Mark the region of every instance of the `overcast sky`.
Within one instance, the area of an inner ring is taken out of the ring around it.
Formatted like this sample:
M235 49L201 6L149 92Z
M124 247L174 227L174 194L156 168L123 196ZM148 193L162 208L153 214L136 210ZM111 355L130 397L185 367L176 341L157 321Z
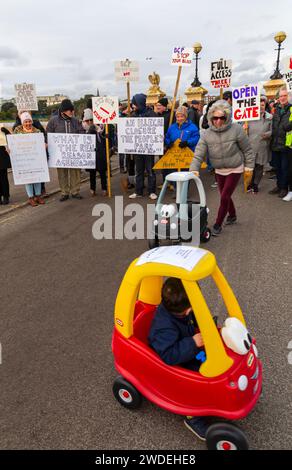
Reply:
M61 93L75 99L87 93L95 94L98 87L101 93L126 97L125 85L115 81L113 61L128 58L140 61L140 82L131 84L131 93L146 92L150 85L147 76L155 70L161 77L161 88L169 95L173 94L177 69L169 64L172 46L191 46L198 41L203 45L199 67L199 77L203 85L212 93L209 83L210 61L222 57L233 60L233 86L267 80L274 69L276 57L274 34L283 29L287 35L283 57L292 52L291 0L230 0L226 1L206 0L200 2L193 0L83 0L52 0L44 2L37 0L9 0L1 3L1 35L0 56L2 95L5 99L14 96L14 83L26 82L35 83L38 95ZM194 67L183 68L179 95L189 86L194 76Z

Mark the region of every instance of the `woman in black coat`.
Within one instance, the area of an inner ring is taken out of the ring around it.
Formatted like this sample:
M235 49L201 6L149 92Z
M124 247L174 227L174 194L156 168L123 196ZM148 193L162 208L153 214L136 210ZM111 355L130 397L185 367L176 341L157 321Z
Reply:
M103 197L107 195L107 170L106 147L105 126L101 124L99 125L94 125L92 111L88 108L84 110L82 125L89 135L90 134L96 135L96 169L89 169L90 177L90 188L92 196L96 196L96 171L98 171L100 175L102 193Z
M10 158L5 146L0 146L0 204L4 204L5 205L9 204L9 199L10 195L9 190L9 184L7 172L8 168L11 168L11 163ZM10 133L6 128L2 127L1 130L5 135L10 134Z

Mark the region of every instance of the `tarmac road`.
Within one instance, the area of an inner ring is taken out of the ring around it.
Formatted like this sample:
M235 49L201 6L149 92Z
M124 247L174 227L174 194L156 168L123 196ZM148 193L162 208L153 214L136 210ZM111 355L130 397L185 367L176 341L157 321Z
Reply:
M94 200L89 196L88 188L83 187L84 200L59 203L58 196L51 197L45 207L26 207L0 218L1 269L0 274L0 340L2 347L1 384L0 449L205 449L205 444L200 442L184 427L182 417L170 414L145 401L139 411L131 412L121 407L113 397L111 388L115 376L111 346L114 302L123 275L130 261L148 248L145 240L94 240L91 232L94 219L91 214L95 202L109 202L101 197ZM291 379L292 365L288 364L288 344L292 337L292 205L266 193L274 184L265 178L258 196L244 195L240 186L235 196L239 221L236 226L226 228L218 238L213 238L206 247L216 254L219 264L234 290L245 313L249 328L256 338L260 356L264 364L264 387L263 394L253 413L240 424L247 435L252 449L291 449ZM207 192L211 224L214 220L218 200L217 191L209 189L213 178L207 174L203 179ZM213 290L208 299L214 313L222 317L224 308ZM120 194L118 176L113 180L114 194Z

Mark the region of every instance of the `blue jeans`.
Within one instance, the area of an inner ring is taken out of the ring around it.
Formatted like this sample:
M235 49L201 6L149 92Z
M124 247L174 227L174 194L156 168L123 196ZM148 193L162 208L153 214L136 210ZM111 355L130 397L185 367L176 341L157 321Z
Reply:
M146 169L148 177L148 194L155 193L156 191L156 175L153 169L154 163L154 155L135 155L136 175L136 193L143 196L144 182L144 173Z
M26 191L29 198L36 196L40 196L41 194L41 183L35 183L33 184L29 184L25 185Z
M287 190L288 186L288 163L289 165L288 156L288 150L283 150L285 151L277 151L273 152L275 157L276 168L277 176L277 185L279 189L283 189Z

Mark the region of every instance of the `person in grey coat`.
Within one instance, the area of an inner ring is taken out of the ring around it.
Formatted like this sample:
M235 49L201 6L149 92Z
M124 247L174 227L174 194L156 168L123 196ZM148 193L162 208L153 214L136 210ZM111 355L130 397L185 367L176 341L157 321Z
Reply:
M260 103L260 119L248 122L248 137L255 156L255 166L251 183L248 187L248 191L255 193L258 193L258 186L262 178L264 168L271 159L270 143L272 132L272 115L265 111L267 100L266 96L262 95Z
M46 130L47 134L52 133L84 134L85 132L81 124L74 116L74 107L72 102L68 99L64 99L61 103L58 114L53 116L48 123ZM81 176L81 169L63 168L58 168L58 177L61 190L61 196L60 201L62 202L68 200L71 191L72 198L79 199L83 199L80 194Z
M242 127L236 123L232 123L231 116L231 107L225 100L219 100L212 105L208 112L207 116L209 128L203 131L196 148L194 157L189 169L198 175L204 157L208 152L210 162L214 169L220 193L220 206L218 212L216 221L213 227L212 233L215 237L221 233L223 221L228 213L226 225L234 224L237 220L235 207L232 199L232 195L237 186L243 171L252 172L254 167L254 155L247 136Z

